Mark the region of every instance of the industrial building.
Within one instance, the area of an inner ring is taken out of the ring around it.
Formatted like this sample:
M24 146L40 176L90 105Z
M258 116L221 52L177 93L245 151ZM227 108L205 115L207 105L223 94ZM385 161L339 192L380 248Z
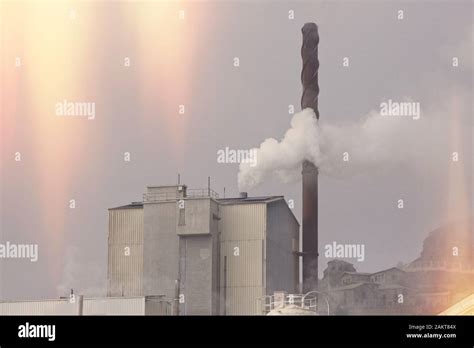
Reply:
M143 196L143 201L109 209L107 291L107 297L81 299L80 304L73 302L68 298L34 301L6 301L0 303L0 315L195 315L251 315L263 313L264 297L278 291L296 293L299 286L299 224L282 196L249 197L243 193L237 198L221 198L211 189L190 190L184 185L148 187Z
M235 314L260 314L259 299L276 291L297 292L299 284L299 224L282 196L249 197L244 193L238 198L219 199L216 193L210 189L189 190L185 185L148 187L142 202L135 202L128 205L109 209L108 254L108 287L107 296L155 296L160 295L177 302L177 310L181 315L208 314L218 315Z
M472 295L474 291L474 261L472 257L474 250L474 244L470 242L473 220L469 219L451 223L430 232L423 242L423 247L419 257L408 264L403 264L373 273L358 273L353 264L339 259L329 261L323 277L319 283L319 290L328 301L331 314L374 314L383 315L390 314L409 315L436 314L441 312L452 313L459 311L472 311ZM465 252L461 255L455 255L448 249L453 245L466 246Z

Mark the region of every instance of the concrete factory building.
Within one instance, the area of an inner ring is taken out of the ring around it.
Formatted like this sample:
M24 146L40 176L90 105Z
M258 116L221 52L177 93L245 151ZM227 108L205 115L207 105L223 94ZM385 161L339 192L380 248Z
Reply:
M250 197L244 194L237 198L220 199L212 189L190 190L184 185L148 187L142 201L119 207L109 209L107 296L163 296L179 306L176 310L182 315L211 314L215 315L252 314L262 314L258 300L277 291L297 292L299 283L299 224L282 196Z

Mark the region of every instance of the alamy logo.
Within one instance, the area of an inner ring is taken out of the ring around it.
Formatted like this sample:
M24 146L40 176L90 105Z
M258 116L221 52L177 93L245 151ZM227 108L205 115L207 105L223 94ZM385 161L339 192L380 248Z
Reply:
M56 103L55 108L55 112L57 116L80 116L87 117L87 119L91 120L95 119L95 102L72 102L65 100L61 102Z
M257 149L239 150L229 149L229 147L224 148L226 149L221 149L217 151L217 163L248 163L251 167L255 167L257 164Z
M50 341L55 341L55 325L41 325L29 324L29 322L24 323L26 324L18 326L18 337L23 338L46 338Z
M361 262L365 260L365 244L337 244L335 241L331 244L325 245L325 258L353 258L357 259L357 261Z
M411 117L415 120L418 120L420 117L420 102L395 102L390 99L386 102L382 102L380 105L380 115L385 116L406 116Z
M23 258L30 259L31 262L36 262L38 259L38 244L13 244L8 241L5 243L0 243L0 259L5 258Z

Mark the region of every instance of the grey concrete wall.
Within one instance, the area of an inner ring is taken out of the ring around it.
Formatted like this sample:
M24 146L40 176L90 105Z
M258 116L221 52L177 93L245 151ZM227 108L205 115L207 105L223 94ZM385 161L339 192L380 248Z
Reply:
M218 290L219 264L219 238L217 218L219 211L218 205L215 201L208 199L188 199L185 204L186 214L186 226L177 226L183 233L179 235L180 239L180 293L184 295L184 303L180 304L180 313L187 315L202 315L219 314L219 294Z
M211 200L207 198L198 198L194 199L184 199L184 208L185 224L180 226L179 221L179 213L176 217L177 232L179 235L200 234L206 234L210 233L210 223L211 219L210 204Z
M201 236L182 236L180 252L181 260L181 292L184 296L184 303L180 305L180 313L184 315L206 315L213 314L212 303L212 261L213 257L212 252L212 235L203 235Z
M180 314L210 314L217 313L218 303L218 283L216 279L218 275L218 226L217 221L213 221L213 216L218 216L218 208L217 203L208 198L189 198L181 197L176 187L149 187L147 193L149 197L157 200L156 202L144 203L144 231L143 250L144 256L143 267L145 295L164 295L169 298L176 298L176 280L180 280L180 294L184 296L184 303L180 304ZM178 204L182 198L184 202L184 208Z
M269 295L276 291L286 291L290 293L294 293L298 291L298 285L299 271L298 258L293 252L293 244L299 245L298 239L299 235L299 224L283 199L278 201L267 204L267 226L265 246L266 252L266 293Z
M154 195L156 195L156 198L165 199L174 199L178 198L183 197L186 186L184 185L177 186L173 185L169 186L148 186L147 189L147 194ZM183 190L179 192L179 187L183 188Z
M220 299L221 295L219 291L220 279L220 244L221 232L219 228L220 208L218 203L210 199L210 229L212 236L212 247L213 251L212 256L212 280L213 310L212 314L216 315L220 314Z

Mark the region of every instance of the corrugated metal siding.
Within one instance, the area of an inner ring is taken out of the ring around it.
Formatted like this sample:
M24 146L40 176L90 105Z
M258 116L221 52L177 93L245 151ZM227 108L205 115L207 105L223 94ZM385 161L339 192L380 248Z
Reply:
M132 243L143 244L143 208L132 208L128 209L109 210L109 243Z
M15 302L6 302L0 303L0 315L73 315L77 314L77 304L72 304L67 300L46 300L44 301L37 301Z
M263 296L265 291L264 251L264 240L266 232L266 203L254 204L226 205L221 206L221 218L220 222L221 240L221 248L220 255L221 263L220 272L221 296L226 293L226 314L259 314L257 299ZM234 255L235 247L239 248L239 256ZM224 279L224 267L226 267L227 279ZM224 265L225 261L227 258L227 265ZM224 284L227 285L224 291Z
M143 209L132 208L132 209L109 210L109 217L108 254L108 289L107 294L110 296L129 296L142 295L143 289ZM130 256L125 254L125 247L130 247Z
M87 315L145 315L145 297L137 297L135 298L129 298L125 299L119 298L108 298L86 299L84 301L84 314Z
M59 300L29 301L21 302L6 302L0 303L0 315L77 315L78 311L77 303L70 303L68 299L61 299ZM84 315L145 315L145 297L134 297L132 298L98 298L84 299L83 312Z
M262 315L261 303L258 299L262 298L264 295L264 289L261 287L229 287L227 290L227 304L226 315Z
M230 287L234 286L241 287L263 287L263 269L262 240L245 240L243 241L226 241L221 243L221 254L227 257L227 286ZM239 248L239 256L234 256L234 248Z
M241 240L264 239L266 227L266 204L264 203L257 204L223 205L221 207L221 220L223 240Z

